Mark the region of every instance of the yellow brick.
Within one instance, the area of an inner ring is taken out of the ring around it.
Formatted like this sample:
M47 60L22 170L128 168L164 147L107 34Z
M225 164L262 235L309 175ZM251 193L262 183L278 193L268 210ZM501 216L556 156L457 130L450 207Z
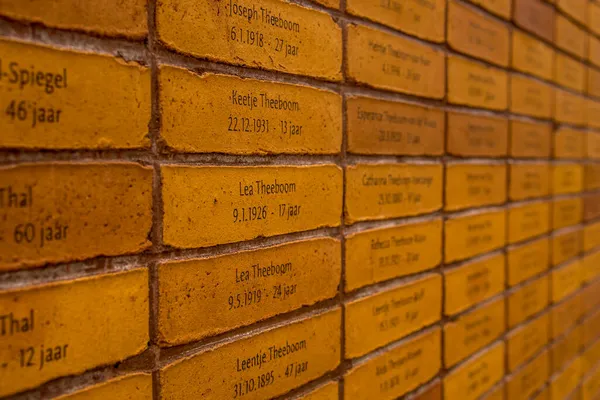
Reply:
M554 89L552 87L537 80L513 73L510 80L511 88L511 96L510 111L514 113L521 114L548 119L552 117L552 93Z
M582 282L586 283L590 283L596 280L600 275L600 251L596 251L595 253L589 254L584 257L582 261L583 263L581 274Z
M507 191L507 182L506 178L507 174L507 169L505 164L492 164L455 163L446 165L445 187L445 210L453 211L477 206L502 204L506 201Z
M521 158L549 158L551 152L552 142L551 138L552 134L552 126L548 123L536 123L527 121L515 120L511 120L510 129L510 147L509 155Z
M583 322L583 332L582 336L583 346L586 347L598 339L600 330L600 312L596 311L594 314L586 318ZM597 297L597 291L596 294Z
M600 188L600 164L585 164L584 167L584 186L585 190L594 190Z
M550 274L551 278L551 299L554 304L577 290L581 284L581 276L582 264L581 260L576 260L565 266L557 269L552 270Z
M477 355L444 377L444 399L452 399L476 400L504 376L504 365L505 347L503 341L490 348L481 352Z
M338 9L340 8L340 0L312 0L327 7Z
M561 194L577 193L583 191L583 165L571 163L569 164L556 164L552 166L552 192L554 195Z
M588 1L588 28L592 31L598 35L600 35L600 4L594 1Z
M306 166L238 167L207 167L163 165L161 169L162 181L162 195L164 206L163 231L164 243L180 248L203 247L251 239L261 236L268 236L317 228L338 225L342 206L342 174L339 167L332 165ZM204 227L199 231L198 226Z
M162 121L161 136L168 148L182 152L252 154L283 153L296 153L331 154L339 152L342 140L342 104L340 96L332 92L310 88L306 86L292 85L207 73L200 76L184 69L162 66L159 75L161 117Z
M110 56L62 50L53 47L34 45L23 42L0 40L0 94L2 98L0 122L3 128L0 137L0 147L26 148L69 149L134 148L149 147L148 128L150 117L150 70L134 62L127 62Z
M458 51L504 67L508 66L509 56L509 32L506 25L454 0L449 0L448 5L448 26L447 39L449 44L453 49Z
M3 338L0 347L0 359L3 363L0 397L31 388L57 377L78 374L97 366L114 363L139 353L146 348L149 339L148 328L148 277L145 268L133 271L50 284L0 293L0 309L3 313L2 320L6 322L6 335L3 327Z
M436 379L431 383L426 385L425 387L418 390L412 395L411 400L442 400L442 385L440 380Z
M600 66L600 39L597 38L591 35L589 35L587 59L593 64L597 66Z
M600 159L600 134L592 131L587 132L587 144L585 147L586 152L586 156L588 159L592 159L596 160Z
M105 382L65 396L61 396L56 399L63 400L104 400L109 398L116 399L139 400L144 400L152 398L152 378L150 374L135 374L114 379Z
M504 118L495 118L473 114L453 112L449 112L447 118L447 147L448 153L459 156L486 157L501 157L506 156L508 149L508 120Z
M522 72L532 74L546 80L551 80L554 67L554 50L548 45L523 31L517 29L513 29L512 34L512 51L511 66L515 69Z
M509 179L510 183L509 194L509 198L514 201L547 196L550 192L550 165L547 163L517 163L510 165L510 175Z
M557 376L550 381L551 399L565 399L570 393L574 391L579 383L580 377L580 358L577 358Z
M600 340L597 340L590 346L584 350L582 360L582 369L586 374L593 369L600 361ZM580 325L581 329L580 329L583 334L583 325Z
M532 398L535 400L550 400L550 389L548 385L545 385L541 390L535 397ZM552 1L554 0L550 0Z
M350 291L366 285L401 276L420 272L435 267L441 263L442 235L442 222L440 218L431 221L379 229L374 229L348 235L345 242L345 290Z
M510 0L468 0L471 2L481 6L492 13L505 19L510 19L511 13L512 5Z
M413 40L360 25L350 25L348 29L347 58L347 75L350 80L370 85L377 88L439 99L445 95L445 58L442 52Z
M351 301L345 305L345 324L346 358L353 358L361 356L375 349L409 334L435 322L441 318L442 289L442 280L440 275L426 275L428 276L377 294Z
M600 280L596 280L583 288L581 291L580 296L582 300L582 305L581 314L585 315L589 314L592 310L595 310L600 303L600 296L597 295L600 289Z
M444 151L444 111L437 108L427 108L404 103L380 100L367 97L357 97L351 96L346 99L347 118L348 152L361 154L418 155L442 155Z
M496 387L490 390L487 394L480 398L483 400L505 400L505 386L503 382L500 382Z
M150 246L148 237L152 222L151 210L152 194L152 169L133 163L118 162L104 163L95 162L77 163L56 162L50 163L22 164L0 168L0 219L5 240L0 241L0 270L29 268L49 263L77 260L103 255L115 255L138 252Z
M587 35L584 30L577 26L565 17L557 13L555 23L555 33L554 37L556 46L563 50L580 58L584 58L585 56L586 43Z
M584 64L562 53L558 52L555 54L555 58L554 81L560 85L574 90L583 93L585 88L586 78L586 73Z
M445 223L445 256L444 261L448 263L472 257L504 246L506 242L506 212L503 210L465 216L463 217L449 219Z
M203 259L168 262L160 265L158 271L159 292L158 325L159 340L162 344L173 345L194 341L264 319L336 296L341 271L341 246L339 241L330 238L301 241L260 250L241 252L235 254Z
M582 247L583 231L580 229L572 230L572 229L565 233L555 234L552 237L552 265L555 266L560 264L578 255L581 251Z
M171 49L198 57L212 60L297 74L313 76L331 80L341 80L342 43L341 29L328 14L279 0L258 0L251 4L241 4L233 2L198 2L194 0L161 0L156 7L156 27L158 40Z
M560 128L555 132L554 139L553 153L554 158L579 159L584 157L585 143L587 134L581 131L567 128Z
M147 0L110 0L95 2L88 2L82 3L76 0L56 0L50 4L43 0L13 1L0 1L0 13L10 18L30 22L40 23L52 27L79 30L113 36L124 36L134 38L141 38L146 36L148 32L147 19Z
M595 222L597 223L592 223L585 226L583 232L583 251L586 252L593 250L600 246L600 222Z
M511 400L527 400L540 388L544 385L550 374L549 367L549 355L547 351L544 351L533 360L516 372L507 378L507 398Z
M548 269L550 257L550 243L548 238L543 238L518 247L511 248L508 252L508 274L507 281L509 286L513 286L530 278Z
M512 372L534 355L548 343L550 334L549 331L549 314L546 313L527 324L523 326L519 327L512 331L507 336L507 361L508 371Z
M503 291L505 280L505 257L502 253L477 261L468 263L457 268L447 269L443 270L444 280L444 315L453 315L462 311Z
M512 291L507 298L508 320L508 326L511 328L543 310L549 303L549 281L548 276L544 276Z
M428 381L437 374L441 366L441 335L438 327L428 332L401 343L390 350L352 368L344 377L344 399L348 400L374 398L383 400L396 398L414 389L420 385Z
M578 293L561 302L550 309L551 323L551 337L553 340L564 334L567 331L576 324L577 320L580 318L582 310L582 298L579 293Z
M443 42L445 33L445 24L446 0L433 0L425 2L416 1L404 2L393 0L376 1L362 0L348 0L346 4L346 11L350 14L361 16L418 37L424 39L436 42Z
M560 200L554 200L552 207L552 229L554 230L580 223L582 221L583 203L581 198L577 197L578 198L572 198Z
M588 108L584 111L586 112L587 126L598 129L600 128L600 101L593 99L587 99L584 104Z
M582 24L586 24L586 20L588 0L557 0L556 3L558 8L568 15L572 17Z
M459 57L455 56L448 56L448 101L451 103L486 108L496 110L505 110L508 105L508 74L503 70L494 68Z
M301 399L306 400L339 400L339 382L330 382L311 392L305 396L302 396Z
M358 221L389 218L422 214L439 210L442 205L442 165L438 164L360 164L346 167L346 194L345 215L347 224Z
M560 339L555 341L550 350L551 358L551 373L555 374L562 370L568 363L570 361L576 357L580 350L582 338L582 332L581 325L578 325Z
M546 233L550 230L550 202L541 202L539 203L532 203L521 206L515 206L508 209L508 243L516 243Z
M590 375L584 378L582 384L582 395L581 400L591 400L596 399L600 391L600 366L597 366L594 371L591 372Z
M340 333L341 309L335 310L274 329L243 339L176 361L162 369L159 374L162 398L177 399L185 398L194 399L220 399L243 396L249 399L258 399L275 397L319 377L338 366L340 357ZM244 382L255 382L253 391Z
M449 345L444 346L444 364L446 368L451 367L483 347L490 343L500 335L504 333L505 325L505 308L504 297L499 298L457 318L450 322L444 324L444 342Z
M587 88L586 93L591 96L600 97L600 71L594 67L590 66L587 70Z

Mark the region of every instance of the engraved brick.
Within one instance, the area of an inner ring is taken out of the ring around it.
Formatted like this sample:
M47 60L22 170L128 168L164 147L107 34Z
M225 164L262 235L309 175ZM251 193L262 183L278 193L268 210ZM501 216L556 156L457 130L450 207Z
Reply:
M577 193L582 191L583 187L583 165L579 164L571 163L569 164L556 164L552 166L552 193L555 195L560 194Z
M162 66L159 75L160 108L162 121L161 136L168 148L182 152L252 154L281 153L294 153L333 154L340 151L342 139L342 101L338 94L305 86L284 84L209 73L198 75L184 69Z
M544 238L524 244L520 246L510 248L508 251L508 271L507 282L509 286L513 286L545 271L549 268L550 262L550 240L545 236Z
M556 51L555 56L554 81L560 85L574 90L581 93L583 92L585 88L586 76L585 65L569 56Z
M545 313L539 317L523 326L519 327L507 334L507 366L509 371L512 372L533 356L548 343L550 335L549 332L549 314Z
M476 214L459 217L446 220L444 233L445 237L445 256L444 261L447 263L469 258L504 246L506 242L506 212L503 210Z
M445 24L446 0L432 0L424 2L412 0L408 2L390 1L381 1L377 2L366 0L347 0L346 9L348 13L364 17L402 31L420 38L437 42L443 42L445 33Z
M558 302L574 292L581 286L581 271L582 265L581 260L576 260L565 266L557 269L553 269L550 274L551 278L551 301L554 303Z
M550 192L550 173L551 169L549 163L515 163L510 165L509 182L510 180L509 193L509 198L514 201L547 196Z
M503 291L505 282L505 272L504 268L506 257L502 254L496 254L496 255L462 265L458 267L444 270L444 315L453 315L462 311Z
M346 358L358 357L431 324L441 319L442 287L442 280L440 275L431 274L424 277L385 291L349 302L345 306L345 322Z
M417 106L405 103L387 101L364 97L351 97L346 98L348 147L349 152L357 154L421 155L442 155L444 151L444 111L440 109Z
M503 118L496 118L471 114L455 112L449 112L447 118L447 147L448 153L461 156L484 157L499 157L506 156L508 149L508 120Z
M570 230L566 232L554 233L551 240L552 254L552 265L556 266L580 254L582 247L583 237L583 233L581 229L576 229L574 230Z
M3 99L0 120L3 128L0 137L0 148L57 149L89 149L134 148L149 147L148 126L150 119L150 70L134 62L126 62L111 56L63 50L43 45L34 45L27 42L0 40L0 95ZM25 1L9 4L41 3Z
M582 297L578 292L576 294L564 300L550 309L551 323L551 337L553 340L562 335L575 325L582 314Z
M512 51L511 66L515 69L522 72L532 74L546 80L551 80L554 67L554 50L542 41L518 29L513 29L512 34Z
M444 377L444 399L453 399L476 400L504 376L504 367L505 347L503 342L501 342L479 353L464 364L454 370Z
M514 4L513 17L515 24L528 31L533 33L551 43L554 37L555 15L555 9L550 5L539 0L515 0Z
M486 108L494 110L503 110L507 108L508 104L508 74L503 70L491 67L456 56L448 56L448 101L451 103Z
M512 74L510 78L511 91L510 104L510 111L517 114L522 114L535 117L548 119L552 117L553 113L553 93L554 89L550 86L540 81L516 74Z
M341 29L328 14L279 0L258 0L254 3L246 5L233 2L198 2L194 0L161 0L156 7L156 26L158 40L171 49L197 57L240 65L256 67L290 73L313 76L331 80L341 80L342 42Z
M451 345L444 346L444 364L447 368L456 364L478 350L490 343L500 335L504 333L505 325L505 307L504 298L502 297L493 301L463 315L450 322L444 324L444 342Z
M162 179L162 195L164 206L163 238L166 244L180 248L203 247L286 233L338 225L342 207L342 173L340 168L334 165L301 166L229 167L163 165L161 169ZM204 226L200 231L197 226Z
M511 291L507 298L508 322L509 329L524 321L546 308L549 303L549 280L547 274L537 279Z
M5 238L0 244L0 270L10 270L36 267L44 264L79 260L102 255L116 255L139 252L151 246L148 237L152 223L151 209L152 193L152 169L134 163L118 162L101 163L97 162L75 163L57 162L48 163L22 164L0 168L0 236Z
M550 374L549 365L549 356L548 351L544 351L529 363L507 378L507 388L506 392L509 399L513 400L528 400L538 389L544 385Z
M547 233L550 229L550 202L538 202L528 204L521 206L514 206L508 209L508 242L512 244Z
M587 33L582 29L562 15L557 14L555 24L556 28L555 35L555 43L557 47L579 58L584 58L586 54Z
M550 350L551 360L551 373L555 374L561 371L568 363L571 360L579 353L581 346L583 330L581 329L581 325L577 325L576 327L566 334L566 335L555 341Z
M520 158L550 158L552 143L552 126L547 123L540 123L518 120L511 120L510 127L510 137L509 156Z
M552 206L552 229L554 230L580 223L582 220L584 204L581 198L568 198L570 199L554 200Z
M174 362L166 366L159 372L160 394L162 398L219 399L249 395L250 399L275 397L315 379L338 367L340 356L340 335L341 309L331 311L229 343ZM244 382L255 378L268 384L260 386L256 384L253 391Z
M485 164L463 163L454 163L446 165L445 190L445 210L453 211L477 206L502 204L506 201L507 195L506 179L507 173L507 169L505 164Z
M242 252L230 255L195 260L175 261L160 264L158 271L159 292L158 325L159 340L161 344L171 345L189 342L220 333L330 298L336 295L341 273L341 247L339 241L329 238L300 241L259 250Z
M445 96L445 57L443 52L410 39L360 25L350 25L348 29L347 77L351 80L378 88L415 95L439 99Z
M345 246L346 250L345 257L345 290L350 291L360 287L396 277L415 273L430 269L440 264L442 256L442 222L440 218L431 221L363 231L346 236Z
M441 366L441 335L438 327L416 337L403 342L388 351L352 368L344 377L344 399L349 400L361 398L375 398L383 400L397 398L426 382L436 375ZM403 360L401 364L397 364L399 360Z
M81 3L76 0L56 0L50 5L43 0L14 1L8 0L1 0L0 5L0 14L10 18L29 22L40 23L47 26L65 29L72 29L112 36L124 36L138 39L146 36L148 32L147 19L147 0L111 0Z
M559 159L563 158L568 159L579 159L584 157L585 142L586 138L586 133L572 129L562 127L557 130L554 136L553 157Z
M447 39L450 46L455 50L501 66L508 66L509 56L509 32L506 25L475 10L455 0L449 0L448 5L448 28Z
M439 210L442 205L442 165L438 164L360 164L346 167L346 191L345 216L347 224L359 221L381 219L422 214Z
M115 363L143 351L149 341L148 326L148 277L145 268L133 271L42 285L30 288L4 291L0 294L0 318L3 322L2 341L0 348L0 378L4 384L0 386L0 396L9 395L38 385L58 377L77 374L98 366Z

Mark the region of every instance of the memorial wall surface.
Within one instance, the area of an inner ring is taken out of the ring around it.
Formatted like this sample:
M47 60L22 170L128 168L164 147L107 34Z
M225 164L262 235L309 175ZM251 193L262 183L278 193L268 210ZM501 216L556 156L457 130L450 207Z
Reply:
M589 0L101 0L0 0L0 399L164 399L445 400L600 399L600 1Z

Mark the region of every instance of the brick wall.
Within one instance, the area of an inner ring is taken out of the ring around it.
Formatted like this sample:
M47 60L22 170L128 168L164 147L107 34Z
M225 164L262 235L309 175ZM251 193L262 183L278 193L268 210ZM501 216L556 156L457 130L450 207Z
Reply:
M299 0L123 0L87 1L0 0L0 395L16 399L397 399L594 399L600 395L600 45L600 3L592 0Z

